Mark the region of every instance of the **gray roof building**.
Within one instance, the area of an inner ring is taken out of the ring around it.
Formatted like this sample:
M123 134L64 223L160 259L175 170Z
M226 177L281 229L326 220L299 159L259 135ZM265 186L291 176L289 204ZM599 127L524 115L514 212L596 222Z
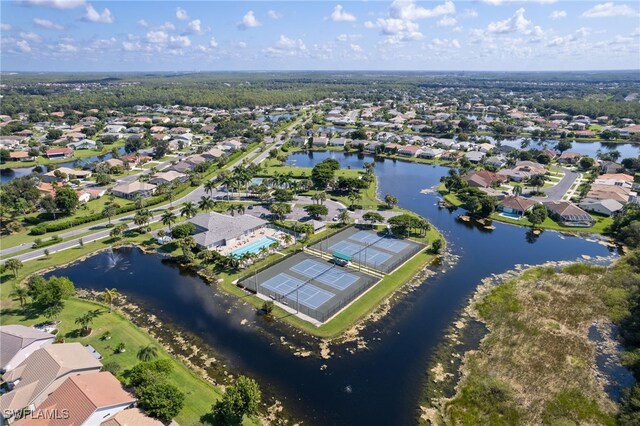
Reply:
M0 371L9 371L26 359L33 352L43 346L51 343L55 340L55 336L40 330L22 325L6 325L0 327Z
M266 226L268 222L264 220L250 215L230 216L214 212L208 213L199 213L189 221L195 225L194 238L198 246L209 249L215 247L227 245L230 241L255 231Z

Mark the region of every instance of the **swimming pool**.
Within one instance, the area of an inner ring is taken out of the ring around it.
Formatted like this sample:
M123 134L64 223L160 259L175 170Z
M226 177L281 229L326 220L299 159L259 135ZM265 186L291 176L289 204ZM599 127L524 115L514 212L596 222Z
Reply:
M501 216L513 219L517 219L518 220L522 218L520 215L513 213L501 212L500 214Z
M261 239L247 245L241 247L231 252L230 255L238 258L239 257L246 253L258 253L262 247L267 247L274 243L279 241L275 239L270 237L265 237Z

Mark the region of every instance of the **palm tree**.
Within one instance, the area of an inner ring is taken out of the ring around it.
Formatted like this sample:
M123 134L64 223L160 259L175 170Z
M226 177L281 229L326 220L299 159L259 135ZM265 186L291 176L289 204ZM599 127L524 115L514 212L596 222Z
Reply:
M213 180L209 180L203 185L205 193L211 195L215 190L217 186L216 182Z
M19 272L17 271L23 267L23 263L18 259L12 258L13 259L8 259L5 263L5 268L10 269L13 273L14 279L17 278L18 273Z
M196 245L195 240L192 236L187 236L182 238L177 241L178 246L182 249L185 258L189 258L192 253L191 251L195 246Z
M135 206L137 210L142 209L145 205L145 201L138 193L135 198Z
M513 186L513 190L512 191L515 196L520 196L522 193L522 186L518 184L517 184Z
M112 288L112 289L105 288L105 289L102 295L104 302L109 304L109 313L112 313L112 307L114 300L116 300L120 295L116 288Z
M282 238L284 243L287 245L288 245L293 241L293 237L289 234L284 234Z
M356 206L361 197L360 193L357 191L352 191L348 196L349 201L350 199L351 205L352 206Z
M266 246L262 246L259 250L259 252L258 252L261 257L266 257L267 253L268 255L269 250Z
M206 211L210 211L214 209L216 204L216 202L209 196L202 196L199 201L198 204L198 208L201 210Z
M115 215L117 211L117 206L113 203L109 202L107 203L106 203L102 211L102 216L108 218L108 222L110 226L111 224L111 217Z
M197 214L197 208L194 204L194 203L189 201L184 203L180 211L181 212L181 216L186 216L188 219L191 218Z
M157 358L158 356L158 351L157 347L151 344L148 345L140 348L140 349L137 354L138 361L139 360L143 362L147 362Z
M144 227L146 226L151 218L151 213L146 209L142 209L144 210L139 210L135 215L133 220L134 224L139 226L143 228Z
M351 220L351 218L347 210L342 210L338 215L338 219L340 222L340 223L344 225L350 222Z
M177 219L175 215L171 210L167 209L162 213L161 218L162 224L169 227L170 232L171 231L171 227L173 223L175 223Z
M85 314L75 319L75 324L80 325L82 333L86 336L90 330L90 326L93 321L99 314L99 310L95 310L93 311L89 311Z
M117 239L121 238L121 237L126 229L127 229L127 225L125 224L121 224L116 226L110 231L110 237Z
M240 262L238 258L236 256L232 255L229 255L225 257L225 262L227 266L233 269L237 269L239 266Z
M236 209L236 205L232 204L231 204L227 207L226 211L232 215L230 216L235 216Z
M24 306L25 302L26 304L26 299L28 295L28 291L25 287L17 286L16 286L10 294L11 297L15 300L19 300L20 304L20 306Z
M243 204L240 204L236 206L236 211L240 214L242 215L245 214L246 208Z

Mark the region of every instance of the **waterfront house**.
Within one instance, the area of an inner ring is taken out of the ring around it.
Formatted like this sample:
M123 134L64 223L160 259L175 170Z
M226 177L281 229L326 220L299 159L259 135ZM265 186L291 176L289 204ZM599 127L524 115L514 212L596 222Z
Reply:
M398 155L404 156L407 157L415 157L421 153L422 151L422 146L408 145L406 146L400 146L397 150Z
M628 204L631 193L631 189L627 187L615 185L609 185L593 184L590 189L585 198L592 199L601 200L610 199L615 200L623 204Z
M32 411L36 408L69 377L83 374L98 373L103 366L80 342L69 343L46 345L38 349L12 370L3 375L3 381L8 384L10 391L0 396L0 415L7 424L15 421L15 414L26 407Z
M500 201L497 207L499 211L507 214L516 215L521 217L525 215L527 211L531 210L536 203L536 202L529 199L518 196L509 196Z
M318 136L314 136L313 138L312 145L316 147L326 147L328 144L328 138L326 137Z
M549 213L549 216L554 220L564 226L573 227L589 227L595 225L595 220L587 212L570 202L566 201L556 201L552 202L544 202L543 204Z
M602 200L585 198L579 204L580 207L586 211L596 213L607 216L611 216L618 213L622 212L624 207L622 203L612 199L606 199Z
M35 161L36 157L29 154L28 152L24 151L13 151L8 154L10 155L9 156L11 161L18 161L22 162Z
M619 173L613 174L603 174L598 176L594 182L594 184L620 186L628 188L632 188L634 181L634 177L630 175Z
M571 164L577 164L578 162L583 156L582 154L570 152L563 152L560 156L557 161L560 163Z
M499 184L507 180L505 177L493 172L488 171L484 170L478 171L470 171L465 178L469 185L474 187L481 188L487 188L496 184Z
M10 325L0 326L0 372L4 373L12 370L26 359L37 350L44 346L54 342L55 336L40 330L22 325Z
M481 162L485 156L486 154L482 152L476 151L473 151L469 152L465 152L464 157L472 163L477 164Z
M73 156L73 149L66 147L62 147L64 148L52 148L45 151L45 154L48 159L60 159L69 158Z

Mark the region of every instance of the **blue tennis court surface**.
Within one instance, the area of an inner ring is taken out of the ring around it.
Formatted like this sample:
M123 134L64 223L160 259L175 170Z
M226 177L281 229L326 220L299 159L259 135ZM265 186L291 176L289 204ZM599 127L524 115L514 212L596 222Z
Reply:
M348 273L336 268L336 266L323 262L317 261L310 259L306 259L290 268L290 270L295 272L339 290L345 290L358 280L358 276Z
M348 237L350 240L354 240L364 244L365 245L370 245L395 253L399 253L406 249L409 245L408 243L392 238L386 238L368 231L360 231Z
M302 281L283 273L281 273L260 284L261 287L276 293L281 296L285 296L289 301L298 303L312 309L316 309L334 297L334 294L319 288L311 284L306 284Z
M361 261L369 265L380 265L391 258L391 254L384 253L369 247L366 248L359 244L342 240L328 248L330 252L339 252L355 256L357 256L359 261Z

